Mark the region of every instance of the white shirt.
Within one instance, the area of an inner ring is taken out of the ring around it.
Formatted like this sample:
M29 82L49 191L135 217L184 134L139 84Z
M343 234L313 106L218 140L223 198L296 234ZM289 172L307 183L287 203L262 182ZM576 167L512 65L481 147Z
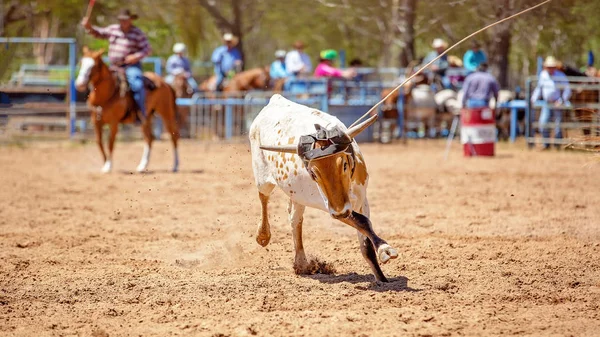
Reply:
M285 61L286 71L290 74L296 73L301 71L302 67L305 66L301 73L311 73L312 69L312 65L309 57L307 54L299 52L298 50L294 50L287 53Z
M547 70L543 70L539 76L538 83L531 97L531 101L533 102L537 101L540 97L547 102L551 102L562 101L563 103L568 101L571 95L571 88L570 90L568 79L563 72L556 70L551 77Z

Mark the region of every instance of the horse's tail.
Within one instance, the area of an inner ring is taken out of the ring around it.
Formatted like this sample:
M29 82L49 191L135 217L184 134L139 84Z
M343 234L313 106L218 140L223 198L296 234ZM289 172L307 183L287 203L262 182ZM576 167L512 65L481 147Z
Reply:
M176 101L177 99L176 93L174 89L171 85L167 85L172 95L172 106L174 110L175 120L178 121L179 115Z

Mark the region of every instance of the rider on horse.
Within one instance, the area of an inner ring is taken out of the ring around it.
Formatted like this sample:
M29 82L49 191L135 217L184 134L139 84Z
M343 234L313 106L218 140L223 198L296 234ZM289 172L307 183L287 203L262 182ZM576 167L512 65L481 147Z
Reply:
M142 68L140 63L143 58L149 55L151 50L146 35L137 27L132 24L133 20L137 19L137 15L132 13L128 10L121 10L118 16L119 24L110 25L104 28L92 26L88 17L83 18L82 23L88 33L98 38L109 40L109 46L108 55L110 62L113 66L120 67L124 69L127 81L130 88L133 93L133 97L143 116L146 117L145 102L145 92Z
M174 54L167 59L166 66L167 75L165 78L166 82L172 85L176 76L180 75L184 76L193 91L198 91L198 85L192 75L191 70L191 66L190 62L188 58L184 56L186 49L186 45L182 43L176 43L173 47Z
M237 47L237 38L230 33L226 33L223 37L225 45L216 48L213 53L211 59L215 67L216 83L216 91L222 91L225 78L232 78L234 74L242 70L242 57L241 53Z

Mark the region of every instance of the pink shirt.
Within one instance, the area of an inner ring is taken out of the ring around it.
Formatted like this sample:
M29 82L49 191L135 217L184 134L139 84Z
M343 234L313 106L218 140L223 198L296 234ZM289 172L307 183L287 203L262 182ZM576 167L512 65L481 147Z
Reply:
M315 77L343 77L342 72L341 70L331 66L323 62L316 67L314 74Z

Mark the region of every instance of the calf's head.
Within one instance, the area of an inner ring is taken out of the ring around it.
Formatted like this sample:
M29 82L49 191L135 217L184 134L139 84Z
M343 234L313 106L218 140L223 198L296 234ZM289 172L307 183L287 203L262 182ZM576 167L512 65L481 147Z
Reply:
M302 136L298 144L281 146L260 146L264 150L297 154L303 160L304 166L312 179L316 183L332 217L340 219L349 216L352 211L349 194L352 179L357 161L352 144L354 138L378 119L376 115L344 132L338 125L330 129L326 129L319 125L315 125L316 133Z

